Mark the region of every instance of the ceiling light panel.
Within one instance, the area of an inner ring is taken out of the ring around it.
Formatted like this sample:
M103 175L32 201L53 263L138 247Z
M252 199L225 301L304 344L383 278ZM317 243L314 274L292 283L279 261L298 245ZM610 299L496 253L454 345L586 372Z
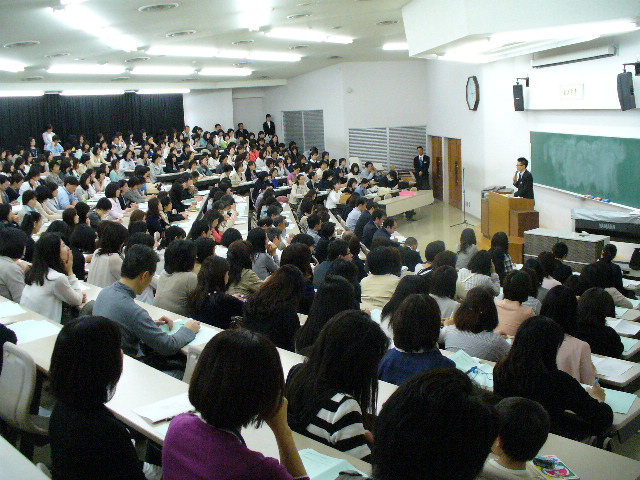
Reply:
M4 91L0 90L0 97L30 97L43 96L45 91L39 90L18 90L14 91L10 90L6 90Z
M252 74L252 70L248 68L224 67L207 67L209 68L204 68L199 71L199 74L205 76L248 76Z
M296 62L301 60L302 56L298 54L288 53L239 50L219 50L214 48L196 47L156 46L158 47L150 47L146 52L151 55L183 57L190 58L221 58L245 60L252 60L282 62Z
M172 89L140 89L135 92L142 95L147 94L182 94L189 93L191 89L185 88L176 88Z
M390 42L392 43L387 43L383 45L382 49L388 51L397 51L408 50L408 43L406 42Z
M57 74L102 75L102 74L109 75L119 74L125 72L125 67L117 65L111 65L107 64L103 65L91 64L59 64L50 66L47 70L48 73Z
M150 55L167 56L186 57L207 58L211 58L215 57L218 50L214 48L200 47L172 46L160 46L156 47L151 47L145 51Z
M274 28L264 34L268 37L280 39L306 41L322 43L353 44L353 38L342 35L335 35L309 29L276 28Z
M271 19L270 17L273 10L273 0L244 0L235 2L235 6L241 9L240 21L240 25L242 28L246 28L250 31L257 31L262 27L269 24Z
M11 60L0 59L0 71L13 72L20 72L24 71L24 65L18 62Z
M63 90L59 95L66 96L87 96L110 95L120 95L124 94L124 89L105 89L103 90Z
M132 69L131 73L135 75L147 75L170 76L184 76L192 74L194 72L194 68L190 67L176 66L138 66Z

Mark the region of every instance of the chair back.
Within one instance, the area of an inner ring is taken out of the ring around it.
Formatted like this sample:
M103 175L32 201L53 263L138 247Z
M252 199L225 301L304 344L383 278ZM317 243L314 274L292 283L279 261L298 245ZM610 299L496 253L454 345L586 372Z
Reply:
M197 363L204 347L204 345L199 345L193 346L192 344L188 349L186 366L182 381L188 384L190 383L192 377Z
M47 435L47 429L38 422L34 421L38 417L30 412L32 403L36 389L36 366L32 357L19 347L6 341L3 347L3 364L0 376L0 417L12 427L18 430L39 435Z

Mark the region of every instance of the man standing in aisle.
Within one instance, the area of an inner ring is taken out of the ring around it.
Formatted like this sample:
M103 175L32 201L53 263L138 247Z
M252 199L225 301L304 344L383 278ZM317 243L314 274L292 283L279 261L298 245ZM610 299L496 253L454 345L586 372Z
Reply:
M273 138L273 137L276 133L275 124L273 123L271 114L267 114L266 116L266 120L263 124L263 130L266 136Z
M428 155L424 154L424 150L422 146L418 146L417 151L418 155L414 159L414 171L416 179L417 185L417 190L426 190L430 189L429 175L430 159Z
M533 184L533 175L527 170L528 164L528 159L522 157L518 158L516 166L517 170L513 178L513 184L518 190L514 193L514 197L520 197L530 199L534 199Z

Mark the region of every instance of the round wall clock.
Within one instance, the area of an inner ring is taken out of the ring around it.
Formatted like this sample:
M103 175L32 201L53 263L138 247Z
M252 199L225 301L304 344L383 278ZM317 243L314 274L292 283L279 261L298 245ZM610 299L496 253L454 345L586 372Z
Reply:
M466 99L469 110L476 111L478 108L480 98L479 84L476 76L470 76L467 81L466 88Z

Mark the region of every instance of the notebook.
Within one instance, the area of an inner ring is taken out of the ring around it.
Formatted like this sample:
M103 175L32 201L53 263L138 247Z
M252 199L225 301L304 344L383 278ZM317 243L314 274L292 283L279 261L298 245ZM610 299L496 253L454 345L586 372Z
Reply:
M17 337L18 345L30 342L59 334L60 329L61 328L47 321L41 320L25 320L23 321L14 323L8 326L8 328L14 331Z
M10 301L0 303L0 318L4 318L8 317L23 314L27 312L18 304Z
M621 337L621 340L624 346L624 350L623 353L626 353L637 345L640 340L632 339L634 338Z
M188 396L188 392L184 392L184 393L134 409L133 412L139 415L152 423L158 423L164 421L170 420L176 416L184 413L191 412L195 410L189 401Z
M614 413L628 414L630 409L637 397L635 394L604 388L603 389L606 394L605 401L612 409ZM590 387L589 385L581 384L585 389Z
M364 472L359 472L354 466L346 460L331 457L320 453L312 449L305 449L298 451L307 473L311 480L334 480L339 476L340 472L349 471L355 471L365 476Z
M605 376L611 379L619 377L629 370L633 365L619 360L608 358L596 357L592 355L592 361L596 368L597 375Z
M219 331L219 330L212 328L207 327L203 327L196 335L195 339L188 344L191 345L200 345L208 343ZM166 333L173 335L189 320L181 319L174 321L173 329L171 331L168 325L161 325L160 328Z

